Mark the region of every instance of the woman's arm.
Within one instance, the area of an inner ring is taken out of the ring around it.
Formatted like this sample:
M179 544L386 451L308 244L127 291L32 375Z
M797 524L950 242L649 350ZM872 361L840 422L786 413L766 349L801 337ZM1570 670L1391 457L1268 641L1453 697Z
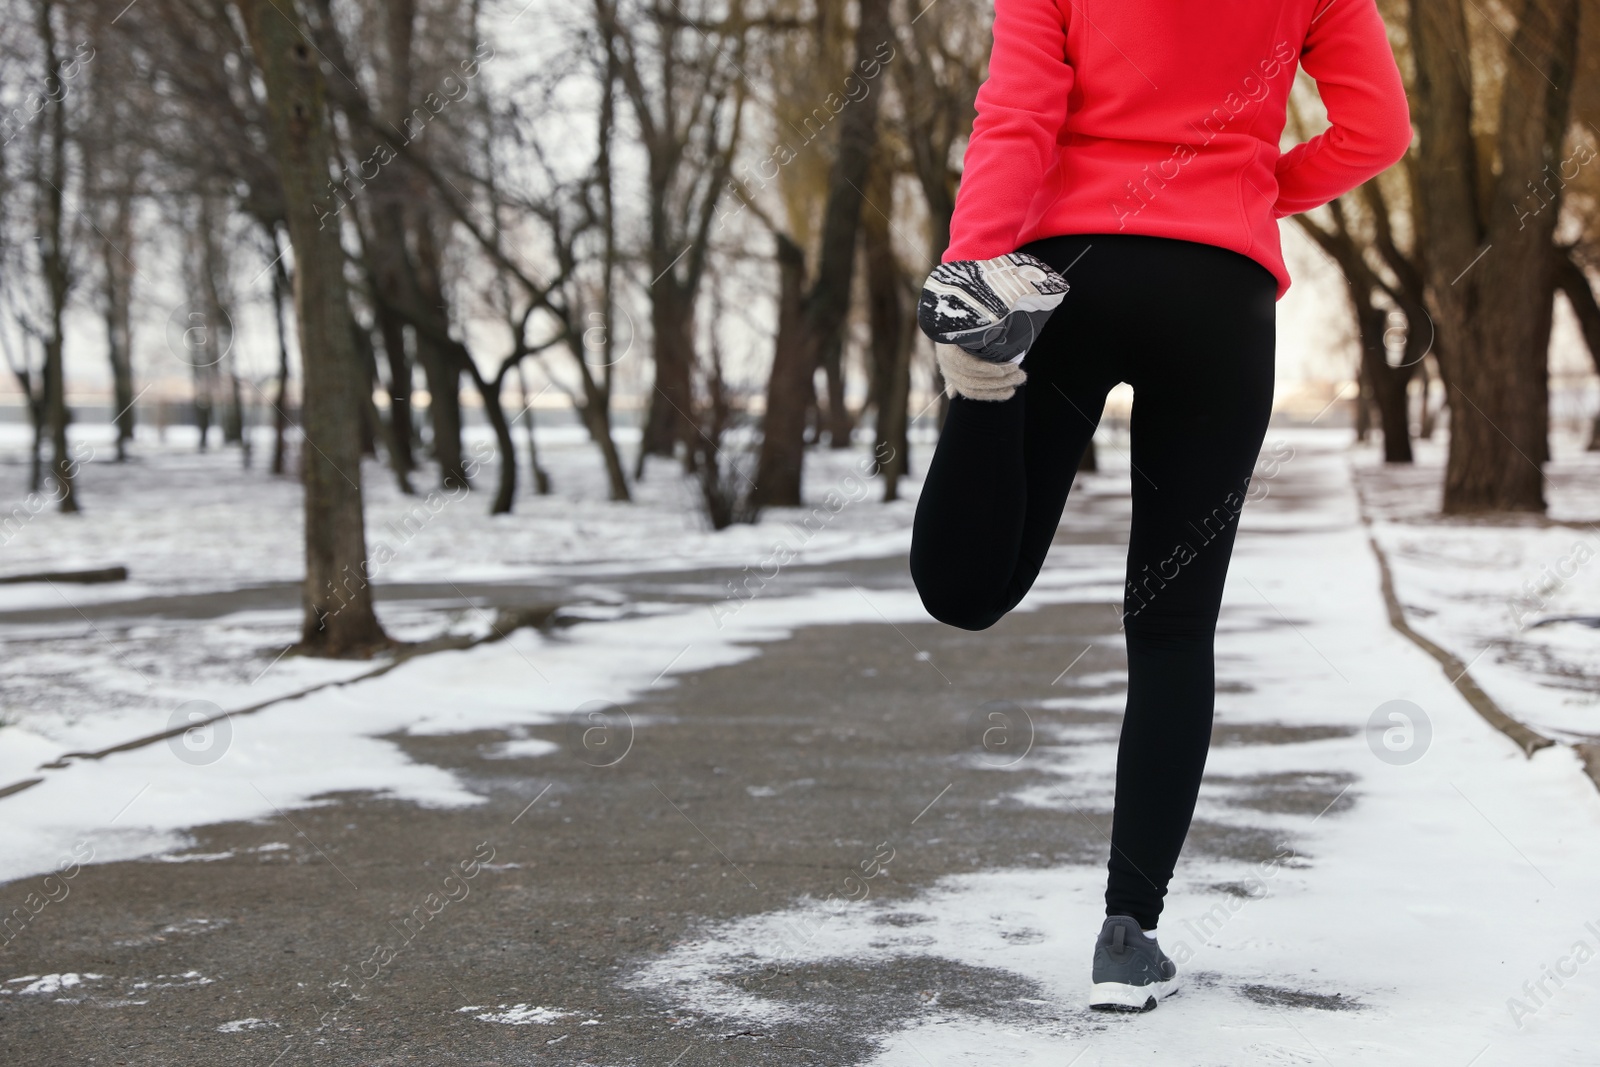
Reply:
M1273 209L1276 218L1301 212L1323 205L1383 171L1404 156L1413 136L1403 82L1374 0L1330 0L1312 20L1301 53L1301 65L1315 81L1331 124L1328 129L1282 155L1276 166L1279 194Z
M1057 135L1066 118L1069 92L1074 83L1074 70L1066 61L1066 21L1056 0L996 0L992 47L987 78L976 93L976 117L965 154L964 168L951 222L951 241L941 261L986 260L1013 251L1028 210L1053 157Z

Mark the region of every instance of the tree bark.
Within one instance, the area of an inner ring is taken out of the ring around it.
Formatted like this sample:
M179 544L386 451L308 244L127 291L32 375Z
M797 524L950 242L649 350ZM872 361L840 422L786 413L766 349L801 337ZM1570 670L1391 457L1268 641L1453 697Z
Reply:
M332 157L322 72L303 32L295 0L239 0L266 93L270 141L279 172L295 264L294 285L303 369L302 423L308 447L304 449L306 562L301 649L328 656L369 653L389 643L375 615L365 550L358 426L363 379L350 332L350 310L343 272L344 259L337 229L320 225L318 208Z

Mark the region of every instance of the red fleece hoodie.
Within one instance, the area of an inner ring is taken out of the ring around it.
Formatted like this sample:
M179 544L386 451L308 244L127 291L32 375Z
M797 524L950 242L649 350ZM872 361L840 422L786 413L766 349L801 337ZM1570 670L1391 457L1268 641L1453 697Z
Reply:
M1276 219L1324 204L1389 167L1403 156L1412 139L1408 104L1383 22L1373 0L996 0L988 79L981 85L944 261L989 259L1041 237L1072 233L1139 233L1185 239L1233 249L1259 261L1278 278L1278 299L1290 288ZM1316 82L1332 127L1280 155L1280 139L1297 61Z

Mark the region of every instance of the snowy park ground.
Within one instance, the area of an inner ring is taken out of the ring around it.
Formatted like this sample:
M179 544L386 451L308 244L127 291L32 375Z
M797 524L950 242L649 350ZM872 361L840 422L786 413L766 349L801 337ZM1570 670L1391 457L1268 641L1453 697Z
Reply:
M589 862L638 900L667 872L686 887L670 914L636 906L672 935L625 951L588 929L571 954L605 966L571 981L553 959L454 971L443 993L361 987L363 1005L408 1005L418 1031L451 1032L456 1063L870 1062L876 1064L1590 1064L1600 1040L1600 795L1569 743L1600 738L1600 636L1586 620L1600 593L1600 458L1558 447L1549 521L1489 525L1436 519L1440 453L1425 443L1416 471L1387 470L1342 431L1272 430L1243 523L1218 636L1218 727L1193 843L1179 867L1160 929L1189 986L1152 1015L1110 1019L1085 1010L1090 946L1102 912L1103 842L1122 692L1117 618L1128 473L1115 440L1076 489L1046 572L1021 611L989 634L960 637L928 621L902 572L914 498L887 506L856 485L862 452L818 453L807 497L838 491L850 501L811 533L793 510L720 534L703 528L686 484L658 466L632 506L603 501L592 449L556 433L543 446L558 492L491 521L481 495L444 505L418 526L380 467L369 467L369 537L398 549L379 580L433 591L379 608L395 634L483 633L483 588L521 583L563 605L577 624L409 661L388 674L237 716L210 763L166 742L67 761L163 730L188 700L238 709L371 668L277 657L298 627L294 607L224 609L229 595L294 581L300 567L293 483L236 471L236 454L189 455L174 441L130 465L85 464L83 518L37 514L4 544L4 573L127 564L132 580L116 586L0 586L0 786L40 779L0 800L0 902L8 913L74 855L82 901L49 905L0 957L0 1043L6 1062L114 1062L123 1035L203 1022L186 1046L209 1062L368 1062L358 1036L255 977L256 956L199 948L244 934L258 908L218 895L230 871L263 878L291 854L310 876L361 881L384 863L422 870L429 854L371 856L323 837L377 798L423 825L506 809L545 835L483 867L525 891L528 922L563 911L537 887ZM658 768L649 781L685 843L630 882L629 842L667 840L663 827L593 831L575 860L562 822L608 805L627 779L569 778L574 737L581 758L597 723L622 772L653 759L652 740L693 728L679 788ZM1015 762L959 745L907 769L888 761L899 694L873 688L899 671L931 688L915 704L1006 698L1023 711L1029 745ZM1370 535L1386 555L1410 624L1457 656L1504 711L1562 743L1528 757L1469 707L1434 660L1389 626ZM759 831L785 809L805 814L850 860L784 869L794 841ZM843 1010L833 999L850 974L907 973L916 997ZM793 565L749 602L725 593L782 540L799 549ZM739 748L782 716L786 773L761 779L775 747ZM843 752L876 770L847 774L805 746L849 733ZM164 914L160 969L139 970L143 926ZM453 936L502 947L524 933L483 920ZM105 1048L59 1059L50 1036L83 1031ZM1005 844L1037 824L1078 845ZM796 684L843 695L808 708ZM849 1025L853 1045L833 1054L829 1029ZM792 675L778 666L809 646L819 650ZM760 900L727 903L742 874ZM764 985L749 974L832 977ZM90 872L117 871L99 897ZM1396 744L1394 707L1411 718Z

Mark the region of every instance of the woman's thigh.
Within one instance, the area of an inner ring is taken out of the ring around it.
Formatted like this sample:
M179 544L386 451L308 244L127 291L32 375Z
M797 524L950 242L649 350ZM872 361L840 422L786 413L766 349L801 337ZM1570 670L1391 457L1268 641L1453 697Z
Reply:
M1120 381L1134 386L1131 477L1133 504L1125 612L1141 626L1214 627L1237 519L1270 413L1273 385L1276 279L1264 266L1242 255L1216 246L1144 235L1076 234L1042 239L1023 247L1067 277L1071 289L1025 358L1027 504L1016 599L1031 585L1053 539L1080 460L1100 420L1107 392Z
M1021 249L1039 256L1067 277L1072 288L1045 326L1022 363L1028 377L1023 389L1025 399L1024 462L1028 495L1015 589L1016 601L1030 588L1050 548L1081 460L1100 421L1108 391L1121 379L1122 354L1103 308L1104 281L1087 292L1078 287L1083 273L1076 263L1096 238L1092 235L1073 235L1035 242Z
M1146 309L1137 332L1139 343L1129 351L1126 379L1134 389L1131 432L1132 510L1124 624L1151 632L1208 633L1214 629L1239 518L1270 415L1274 381L1276 280L1264 267L1234 252L1192 244L1158 260L1152 273L1170 297Z

